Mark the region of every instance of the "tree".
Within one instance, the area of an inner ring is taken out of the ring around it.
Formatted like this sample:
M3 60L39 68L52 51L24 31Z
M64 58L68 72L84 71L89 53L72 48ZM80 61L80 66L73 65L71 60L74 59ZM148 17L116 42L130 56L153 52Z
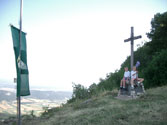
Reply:
M163 50L153 57L152 61L150 63L147 67L144 72L144 75L146 80L145 83L146 81L146 86L144 87L148 88L157 86L161 86L167 84L167 76L166 78L167 74L167 49L165 51L165 49Z
M73 83L73 93L72 98L78 99L82 99L89 98L89 93L87 88L80 84L77 84Z
M150 33L147 33L147 37L152 41L149 44L149 45L151 49L149 54L155 54L157 52L161 51L161 49L167 49L167 12L161 14L159 13L157 13L154 17L151 22L151 26L152 26Z

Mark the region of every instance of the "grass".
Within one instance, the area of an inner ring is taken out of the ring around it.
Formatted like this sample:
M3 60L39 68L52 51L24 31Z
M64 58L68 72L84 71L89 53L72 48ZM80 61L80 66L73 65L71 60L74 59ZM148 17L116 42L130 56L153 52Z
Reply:
M166 125L167 123L167 86L162 86L164 87L160 87L147 90L145 95L142 95L140 98L132 100L124 101L126 100L119 100L114 98L114 95L116 95L117 91L111 92L104 92L97 97L92 97L91 99L87 100L77 100L77 101L70 104L66 104L61 107L48 110L48 112L43 115L43 116L35 118L31 120L23 120L23 124L26 125L81 125L134 125Z

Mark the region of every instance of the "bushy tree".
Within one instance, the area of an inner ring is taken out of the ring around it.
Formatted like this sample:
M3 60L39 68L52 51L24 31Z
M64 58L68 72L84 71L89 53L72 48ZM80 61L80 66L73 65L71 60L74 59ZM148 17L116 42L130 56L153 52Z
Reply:
M90 85L88 89L90 95L97 95L98 93L98 86L94 83Z
M87 88L80 84L77 84L73 83L73 93L72 97L78 99L82 99L89 98L89 93Z
M159 86L167 84L167 49L165 50L163 50L155 55L152 60L147 67L148 68L145 68L144 74L145 78L146 82L145 80L146 84L145 87L149 88L152 87Z
M151 22L151 26L152 26L150 33L147 33L148 38L152 41L149 44L149 45L151 49L150 48L150 53L148 54L153 54L162 50L162 49L166 49L167 47L167 12L161 14L159 13L157 13L154 17Z
M112 90L117 87L118 87L120 83L120 79L123 77L120 75L122 73L118 70L117 70L113 73L107 74L106 78L104 79L100 79L100 82L98 84L98 88L101 90Z

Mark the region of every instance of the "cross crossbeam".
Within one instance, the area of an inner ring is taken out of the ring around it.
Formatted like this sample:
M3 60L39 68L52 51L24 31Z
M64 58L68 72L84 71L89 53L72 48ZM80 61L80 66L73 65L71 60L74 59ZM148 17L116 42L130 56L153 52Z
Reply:
M132 39L135 40L143 37L141 36L142 35L131 38L125 39L124 42L132 41Z

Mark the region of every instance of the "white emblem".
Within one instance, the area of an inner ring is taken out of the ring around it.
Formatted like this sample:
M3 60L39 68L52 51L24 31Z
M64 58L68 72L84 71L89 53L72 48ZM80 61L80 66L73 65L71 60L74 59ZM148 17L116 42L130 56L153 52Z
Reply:
M25 63L20 59L20 55L17 60L18 66L20 69L27 69L27 67Z

